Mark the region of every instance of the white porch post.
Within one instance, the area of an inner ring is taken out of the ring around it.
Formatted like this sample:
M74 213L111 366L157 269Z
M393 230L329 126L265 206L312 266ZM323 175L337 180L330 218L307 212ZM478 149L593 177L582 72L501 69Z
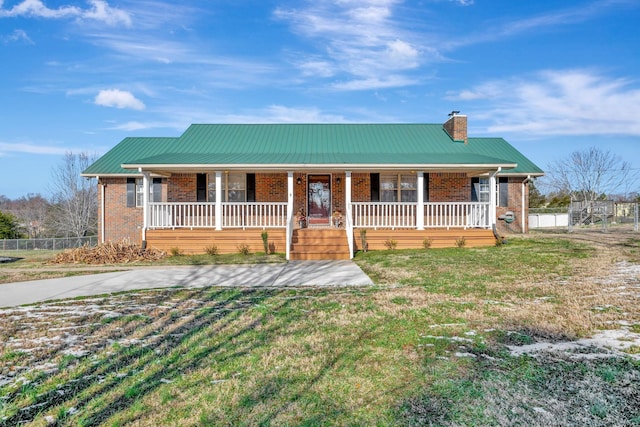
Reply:
M424 230L424 171L417 171L417 197L416 220L416 226L418 230Z
M490 201L489 214L490 218L489 225L492 229L495 224L497 221L496 217L497 213L496 205L497 207L497 196L496 175L500 172L501 168L500 167L494 172L490 173L489 181L490 191Z
M215 209L214 213L215 217L215 230L222 230L222 171L215 171L215 192L216 196L215 205Z
M293 232L293 225L294 221L292 219L294 215L293 211L294 207L294 199L293 195L294 191L293 176L293 171L287 171L287 193L288 197L287 204L287 210L286 233L286 259L289 260L290 256L291 239Z
M350 258L353 258L354 254L353 234L352 217L352 182L351 171L345 171L345 206L346 210L345 215L345 227L347 234L348 243L350 255Z
M150 172L143 172L140 167L139 171L143 174L143 217L142 240L145 241L146 239L146 231L149 226L149 198L150 188L149 184L150 178Z

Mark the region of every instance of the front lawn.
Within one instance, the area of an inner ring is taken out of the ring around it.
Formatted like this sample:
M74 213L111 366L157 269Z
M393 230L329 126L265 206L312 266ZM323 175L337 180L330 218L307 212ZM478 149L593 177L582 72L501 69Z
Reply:
M360 288L300 289L220 288L143 291L0 310L0 426L57 424L62 425L310 426L525 425L640 425L640 363L632 358L640 349L631 345L625 358L585 357L567 352L512 356L508 346L573 340L603 329L640 328L637 302L621 289L628 276L611 276L638 246L637 239L608 251L561 238L514 238L505 246L480 249L457 248L359 253L355 260L376 282L377 286ZM583 355L606 354L602 348L584 348Z

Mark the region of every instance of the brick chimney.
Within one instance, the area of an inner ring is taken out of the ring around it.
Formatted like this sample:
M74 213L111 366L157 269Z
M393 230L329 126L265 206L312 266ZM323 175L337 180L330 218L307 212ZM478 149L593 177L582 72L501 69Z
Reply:
M455 142L463 142L466 144L468 143L467 128L467 115L460 115L458 111L452 111L449 115L449 119L444 123L443 128Z

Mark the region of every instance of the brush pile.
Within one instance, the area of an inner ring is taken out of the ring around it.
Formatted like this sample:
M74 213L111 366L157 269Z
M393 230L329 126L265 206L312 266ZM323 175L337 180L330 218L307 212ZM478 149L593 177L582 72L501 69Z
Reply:
M94 264L115 264L128 263L142 261L152 261L159 260L165 257L166 252L154 249L144 249L140 246L133 243L126 239L117 242L110 242L102 243L92 247L85 245L81 247L72 249L68 249L58 254L50 263L55 264L69 264L73 263Z

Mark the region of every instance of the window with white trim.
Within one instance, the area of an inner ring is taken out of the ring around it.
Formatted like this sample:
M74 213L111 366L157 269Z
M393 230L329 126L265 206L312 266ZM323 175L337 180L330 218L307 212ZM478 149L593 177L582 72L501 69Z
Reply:
M472 187L471 189L472 193L471 197L471 201L476 202L490 202L490 182L489 178L483 177L476 177L472 179Z
M227 173L223 173L221 177L222 202L238 202L255 201L255 174L248 174L240 172L231 172ZM215 182L216 176L215 172L208 174L207 195L209 202L216 202L216 186Z
M144 183L143 178L127 178L127 207L143 207L144 203ZM154 202L158 202L162 201L161 178L152 178L149 187L149 201Z
M414 174L380 174L379 188L380 202L417 202L417 176Z

